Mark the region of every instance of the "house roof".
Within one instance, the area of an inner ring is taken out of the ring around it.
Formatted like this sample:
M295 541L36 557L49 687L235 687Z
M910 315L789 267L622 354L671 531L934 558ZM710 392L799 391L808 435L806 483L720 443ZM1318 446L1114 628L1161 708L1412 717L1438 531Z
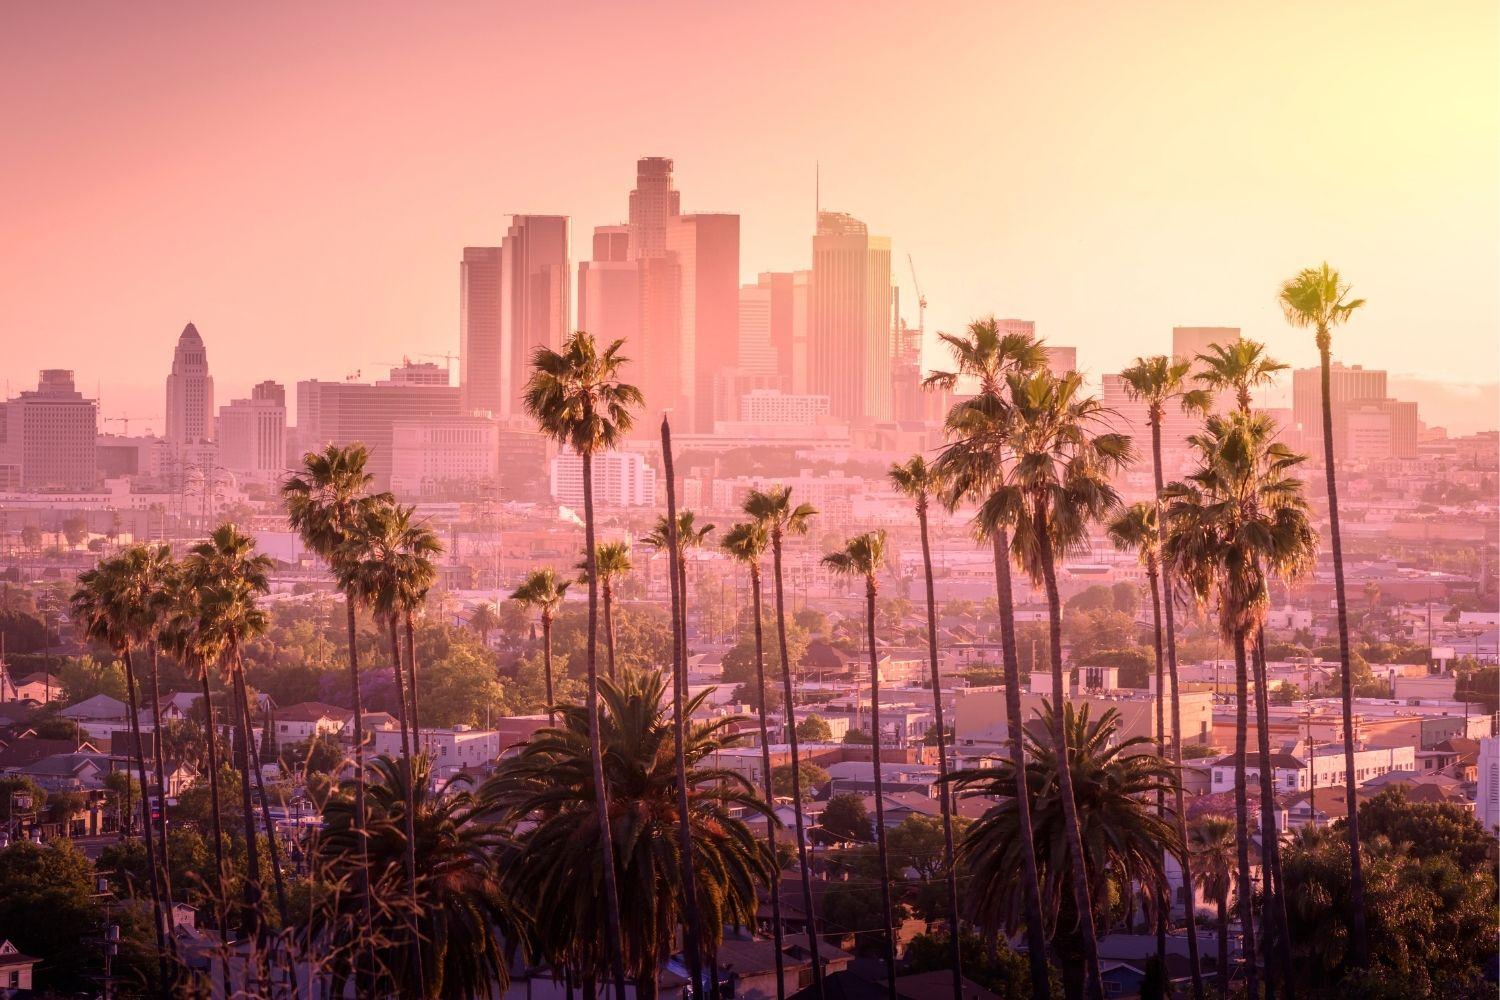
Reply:
M50 685L55 688L60 686L59 679L54 675L49 675L44 672L34 672L25 676L13 679L12 684L17 687L35 684Z
M44 758L59 754L74 753L85 749L96 750L91 744L73 739L45 739L32 737L19 740L0 750L0 770L12 770L32 764Z
M727 975L751 976L775 972L775 946L772 940L742 940L724 939L718 950L718 963L722 974ZM810 966L808 953L805 947L793 944L783 947L783 964L793 969ZM825 961L851 958L848 954L825 942L820 942L820 950Z
M315 722L325 718L343 723L353 719L352 710L321 702L311 701L290 705L276 711L276 720L286 722ZM371 713L367 713L365 718L369 718Z
M128 717L128 706L119 700L104 694L97 694L60 710L58 714L64 717L77 720L125 721Z
M1272 769L1291 770L1298 770L1305 769L1306 765L1296 757L1284 751L1277 751L1269 755ZM1261 768L1261 757L1259 752L1251 752L1246 754L1246 768ZM1235 755L1231 754L1220 758L1214 762L1212 766L1235 766L1236 762Z

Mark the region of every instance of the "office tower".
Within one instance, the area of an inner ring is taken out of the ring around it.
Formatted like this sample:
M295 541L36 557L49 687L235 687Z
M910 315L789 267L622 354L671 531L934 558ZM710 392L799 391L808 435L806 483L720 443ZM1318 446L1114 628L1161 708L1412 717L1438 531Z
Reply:
M591 333L598 343L607 344L617 340L626 340L625 354L638 366L644 359L640 358L641 296L640 269L639 262L609 259L578 263L577 302L577 328Z
M408 359L403 359L403 364L390 370L388 381L392 384L419 386L448 386L450 382L448 370L444 367L431 362L412 362Z
M739 215L728 214L694 214L677 216L668 221L665 238L667 259L675 266L678 310L677 353L685 395L689 396L686 415L691 428L701 433L711 432L714 419L732 419L735 414L715 406L715 379L738 364L739 280Z
M743 372L761 375L777 375L777 352L771 338L772 289L766 285L747 284L740 287L738 310L738 368Z
M166 439L171 445L178 446L213 439L214 383L209 373L205 346L195 327L190 321L181 333L174 352L171 372L166 381Z
M829 397L820 395L797 395L770 389L754 389L739 398L739 420L746 423L812 425L830 413Z
M524 414L523 396L533 354L538 347L559 348L568 335L571 322L570 273L567 218L563 216L515 215L502 243L501 280L501 362L502 407L498 415L511 416Z
M547 500L549 479L549 459L557 447L551 440L539 432L529 419L516 419L509 421L501 421L498 430L498 480L499 498L507 501L538 502Z
M630 260L629 247L629 238L630 228L628 224L595 227L592 244L592 259L596 262L623 262Z
M361 442L370 450L368 469L378 490L391 488L393 426L397 420L461 414L461 389L443 384L430 384L407 369L392 369L392 377L374 384L309 380L297 384L298 436L304 448L317 450L328 444L346 445Z
M628 246L628 259L663 257L666 251L666 229L668 222L680 213L680 195L673 188L672 176L673 162L670 158L648 157L637 161L637 182L629 197Z
M286 433L287 419L284 388L275 382L265 381L254 386L250 399L234 400L220 408L218 419L218 460L223 467L247 481L269 484L276 483L287 467Z
M654 506L656 502L656 471L639 453L623 451L597 453L592 460L592 483L595 502L604 507ZM580 508L583 501L583 473L581 456L570 450L564 450L550 461L550 486L552 498L562 504Z
M0 483L6 488L30 491L92 491L98 487L97 449L97 401L85 398L74 386L72 370L42 370L36 391L26 390L4 404L0 422Z
M460 382L463 408L467 411L498 413L504 408L501 378L501 270L502 252L500 247L465 247L460 267Z
M1050 373L1055 376L1060 376L1077 371L1077 347L1065 346L1053 346L1049 345L1044 347L1047 367Z
M495 494L499 472L499 424L490 417L463 415L440 415L421 417L403 417L392 421L392 456L391 489L401 500L476 500L492 498Z
M806 393L806 351L809 316L809 293L811 273L806 271L790 272L764 272L759 275L755 287L763 290L766 303L766 336L774 365L774 371L782 380L785 390Z
M870 236L864 223L843 213L821 212L813 242L811 313L808 347L809 391L829 396L833 415L847 419L882 421L892 419L892 294L889 239Z
M1330 369L1330 391L1336 459L1416 458L1418 419L1416 404L1392 399L1387 394L1387 375L1386 371L1334 363ZM1293 414L1302 431L1304 445L1315 459L1321 460L1323 451L1321 373L1319 367L1293 371Z

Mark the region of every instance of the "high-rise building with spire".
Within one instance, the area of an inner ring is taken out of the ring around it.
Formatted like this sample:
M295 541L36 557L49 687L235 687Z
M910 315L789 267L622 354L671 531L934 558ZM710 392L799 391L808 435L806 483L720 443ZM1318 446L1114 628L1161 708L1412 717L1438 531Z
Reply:
M869 235L866 224L844 213L820 212L813 244L811 315L808 342L809 392L829 396L832 415L846 419L884 421L892 419L893 302L889 239Z
M208 365L205 344L193 323L189 322L181 333L174 352L171 372L166 381L166 440L174 447L213 439L214 388Z

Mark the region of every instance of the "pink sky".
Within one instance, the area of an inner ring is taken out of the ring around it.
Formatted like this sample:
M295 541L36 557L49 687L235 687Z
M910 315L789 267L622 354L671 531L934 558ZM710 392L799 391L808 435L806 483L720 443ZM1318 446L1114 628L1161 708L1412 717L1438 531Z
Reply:
M593 225L621 220L638 155L674 156L684 209L741 212L744 272L808 266L814 162L821 162L824 207L851 212L893 240L904 300L911 301L906 253L913 254L929 302L928 327L952 329L983 312L1031 318L1049 340L1079 346L1081 365L1096 374L1166 347L1171 325L1239 325L1295 365L1315 360L1309 336L1286 329L1273 302L1278 279L1327 257L1371 303L1337 346L1347 360L1460 383L1492 383L1499 367L1500 78L1495 4L1482 0L1438 4L909 4L490 4L9 4L0 9L0 377L18 390L42 367L73 367L89 392L102 385L105 414L157 415L174 337L190 318L205 335L222 402L257 381L375 372L402 355L457 350L456 264L462 245L498 243L507 212L569 213L579 251Z

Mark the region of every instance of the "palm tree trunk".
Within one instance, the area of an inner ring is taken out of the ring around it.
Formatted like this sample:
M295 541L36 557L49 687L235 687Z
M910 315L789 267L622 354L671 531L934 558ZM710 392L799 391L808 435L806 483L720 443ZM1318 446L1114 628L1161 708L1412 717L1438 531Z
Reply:
M796 719L791 670L786 634L781 530L775 527L772 533L773 567L779 652L781 661L785 718L791 757L791 774L795 828L808 937L812 963L813 983L818 1000L826 1000L823 964L818 946L814 900L811 887L811 873L807 849L802 797L799 742L796 732Z
M132 737L135 762L141 789L141 806L144 840L148 869L157 947L159 972L164 985L168 980L167 947L168 923L162 885L162 872L158 865L155 844L155 825L151 816L150 790L145 763L139 719L132 651L127 644L121 653L125 670L128 710L130 714L129 727ZM166 848L164 842L162 848L164 853Z
M1005 693L1010 755L1017 786L1016 801L1018 830L1032 831L1030 796L1026 775L1023 727L1008 535L1003 525L997 527L992 537L1005 681ZM1024 870L1024 906L1033 1000L1051 1000L1050 977L1040 897L1039 871L1033 834L1020 837Z
M937 739L940 806L944 836L944 858L949 906L948 911L953 1000L963 1000L963 980L961 946L961 929L955 858L955 841L953 828L952 791L948 783L945 728L937 634L935 592L929 536L927 501L923 496L918 503L917 511L923 560L928 632L928 647Z
M166 787L164 773L164 745L161 729L158 648L154 640L149 647L149 682L151 699L153 728L152 741L154 760L154 776L158 801L158 841L161 846L161 861L163 896L169 927L173 902L169 855ZM175 936L169 935L168 943L173 955L177 950Z
M356 611L354 595L348 592L345 596L353 720L354 792L354 831L358 845L359 863L356 867L355 891L360 902L363 920L360 926L363 942L360 950L363 968L356 970L356 993L361 996L372 996L375 967L373 944L368 932L373 926L372 902L370 895L365 760L362 695L359 682Z
M549 613L543 612L541 619L543 638L544 670L544 689L547 706L549 725L555 727L556 723L556 716L553 683L552 649L551 636L552 621Z
M1188 849L1186 814L1182 784L1183 771L1181 715L1174 605L1174 589L1169 567L1161 565L1160 570L1165 626L1165 655L1171 687L1172 759L1176 774L1173 783L1175 818L1178 836L1183 848L1179 861L1185 893L1184 913L1194 1000L1204 1000L1205 995L1197 933L1191 856ZM1164 486L1161 429L1161 414L1156 412L1151 421L1153 461L1158 538L1162 542L1163 522L1160 499Z
M1273 964L1279 964L1285 991L1289 1000L1295 996L1294 971L1292 967L1287 910L1279 882L1280 860L1280 840L1276 821L1274 776L1270 764L1270 744L1268 728L1268 695L1264 629L1260 628L1254 647L1254 676L1256 687L1258 746L1262 762L1260 782L1262 800L1261 817L1264 874L1263 926L1269 929L1268 940L1263 944L1268 988Z
M758 562L751 562L749 569L752 591L752 602L755 621L754 625L759 729L765 797L768 807L774 809L775 800L766 705L767 694L765 681L762 616L762 584ZM781 867L776 848L776 817L772 814L767 816L767 842L773 873L769 888L771 901L777 1000L785 1000L784 931L781 904Z
M1238 857L1237 888L1238 906L1242 929L1246 979L1246 997L1259 997L1251 882L1249 874L1250 861L1246 763L1248 735L1246 640L1242 629L1234 636L1237 694L1235 769L1236 833Z
M609 679L613 681L616 677L615 664L615 635L613 611L613 587L611 581L606 579L602 585L603 608L604 614L607 669Z
M260 854L252 801L250 769L253 765L249 749L253 739L249 726L249 719L241 709L236 727L241 730L239 742L240 792L245 831L247 868L244 879L243 893L248 935L258 936L261 930L261 918L260 907L262 896L260 880ZM231 672L234 689L234 697L242 707L247 701L242 671L237 662L237 655L231 650Z
M871 679L871 747L873 770L877 850L881 873L880 886L881 890L883 927L886 937L887 989L889 1000L897 1000L896 979L896 929L894 925L890 885L891 878L885 825L881 751L881 731L879 711L879 682L875 627L876 599L876 588L873 576L866 581L867 636Z
M1217 897L1218 924L1218 983L1220 996L1227 999L1229 995L1229 957L1227 887L1226 892Z
M1166 758L1165 694L1164 659L1160 586L1155 559L1153 555L1148 557L1148 577L1152 600L1154 632L1156 739L1158 757ZM1158 966L1166 975L1166 942L1169 911L1171 906L1170 891L1164 886L1159 894L1156 907L1155 926ZM1165 792L1159 786L1156 791L1156 806L1158 818L1165 820Z
M424 751L420 736L420 725L418 692L419 688L414 633L414 617L412 607L406 607L404 614L404 624L407 647L407 664L408 686L410 701L410 712L409 723L412 735L414 754L421 755Z
M252 720L248 699L242 701L240 709L244 719L245 731L250 740L249 752L254 763L252 770L263 823L267 832L270 863L273 879L273 886L282 928L290 927L289 914L276 834L270 813L261 765L259 746L253 737Z
M586 657L588 697L589 736L603 876L606 934L605 951L610 956L616 987L616 1000L625 1000L625 973L613 836L604 770L598 686L597 653L598 592L596 576L595 519L592 474L592 452L585 450L581 453L585 512L586 571L588 578L588 617L586 637Z
M207 756L214 842L216 886L216 913L222 942L227 946L230 932L227 913L227 901L225 879L224 836L223 832L216 733L207 664L200 663L201 677L201 688L205 712L207 744ZM224 960L221 964L224 994L226 998L231 996L228 962Z
M1062 765L1056 768L1058 779L1058 795L1063 809L1070 864L1070 877L1075 904L1078 911L1079 933L1085 960L1086 985L1091 1000L1103 1000L1103 987L1100 972L1094 916L1087 879L1086 861L1070 771L1064 708L1066 695L1061 653L1061 611L1054 556L1045 502L1036 502L1034 514L1034 523L1049 609L1049 637L1054 705L1052 735L1057 758Z
M678 821L679 853L683 861L684 950L695 993L700 994L704 986L701 947L705 937L698 906L687 783L685 752L686 730L685 708L687 656L685 618L685 578L682 571L681 537L678 532L673 458L668 420L664 416L661 429L667 509L667 528L672 610L673 654L674 746Z
M416 775L408 722L408 704L401 661L397 614L392 611L387 621L393 657L393 670L398 700L398 714L402 739L402 765L405 771L403 820L404 844L403 850L409 909L406 919L413 967L422 997L427 996L418 923L420 912L417 887L418 882L415 855L415 793L414 788Z
M1349 894L1352 964L1362 969L1368 962L1365 894L1356 792L1355 741L1352 704L1352 686L1347 608L1335 464L1330 379L1331 364L1329 334L1325 329L1318 329L1323 437L1331 547L1334 571L1340 663L1340 689L1344 738L1346 801L1350 804L1346 826L1350 847L1350 887Z

